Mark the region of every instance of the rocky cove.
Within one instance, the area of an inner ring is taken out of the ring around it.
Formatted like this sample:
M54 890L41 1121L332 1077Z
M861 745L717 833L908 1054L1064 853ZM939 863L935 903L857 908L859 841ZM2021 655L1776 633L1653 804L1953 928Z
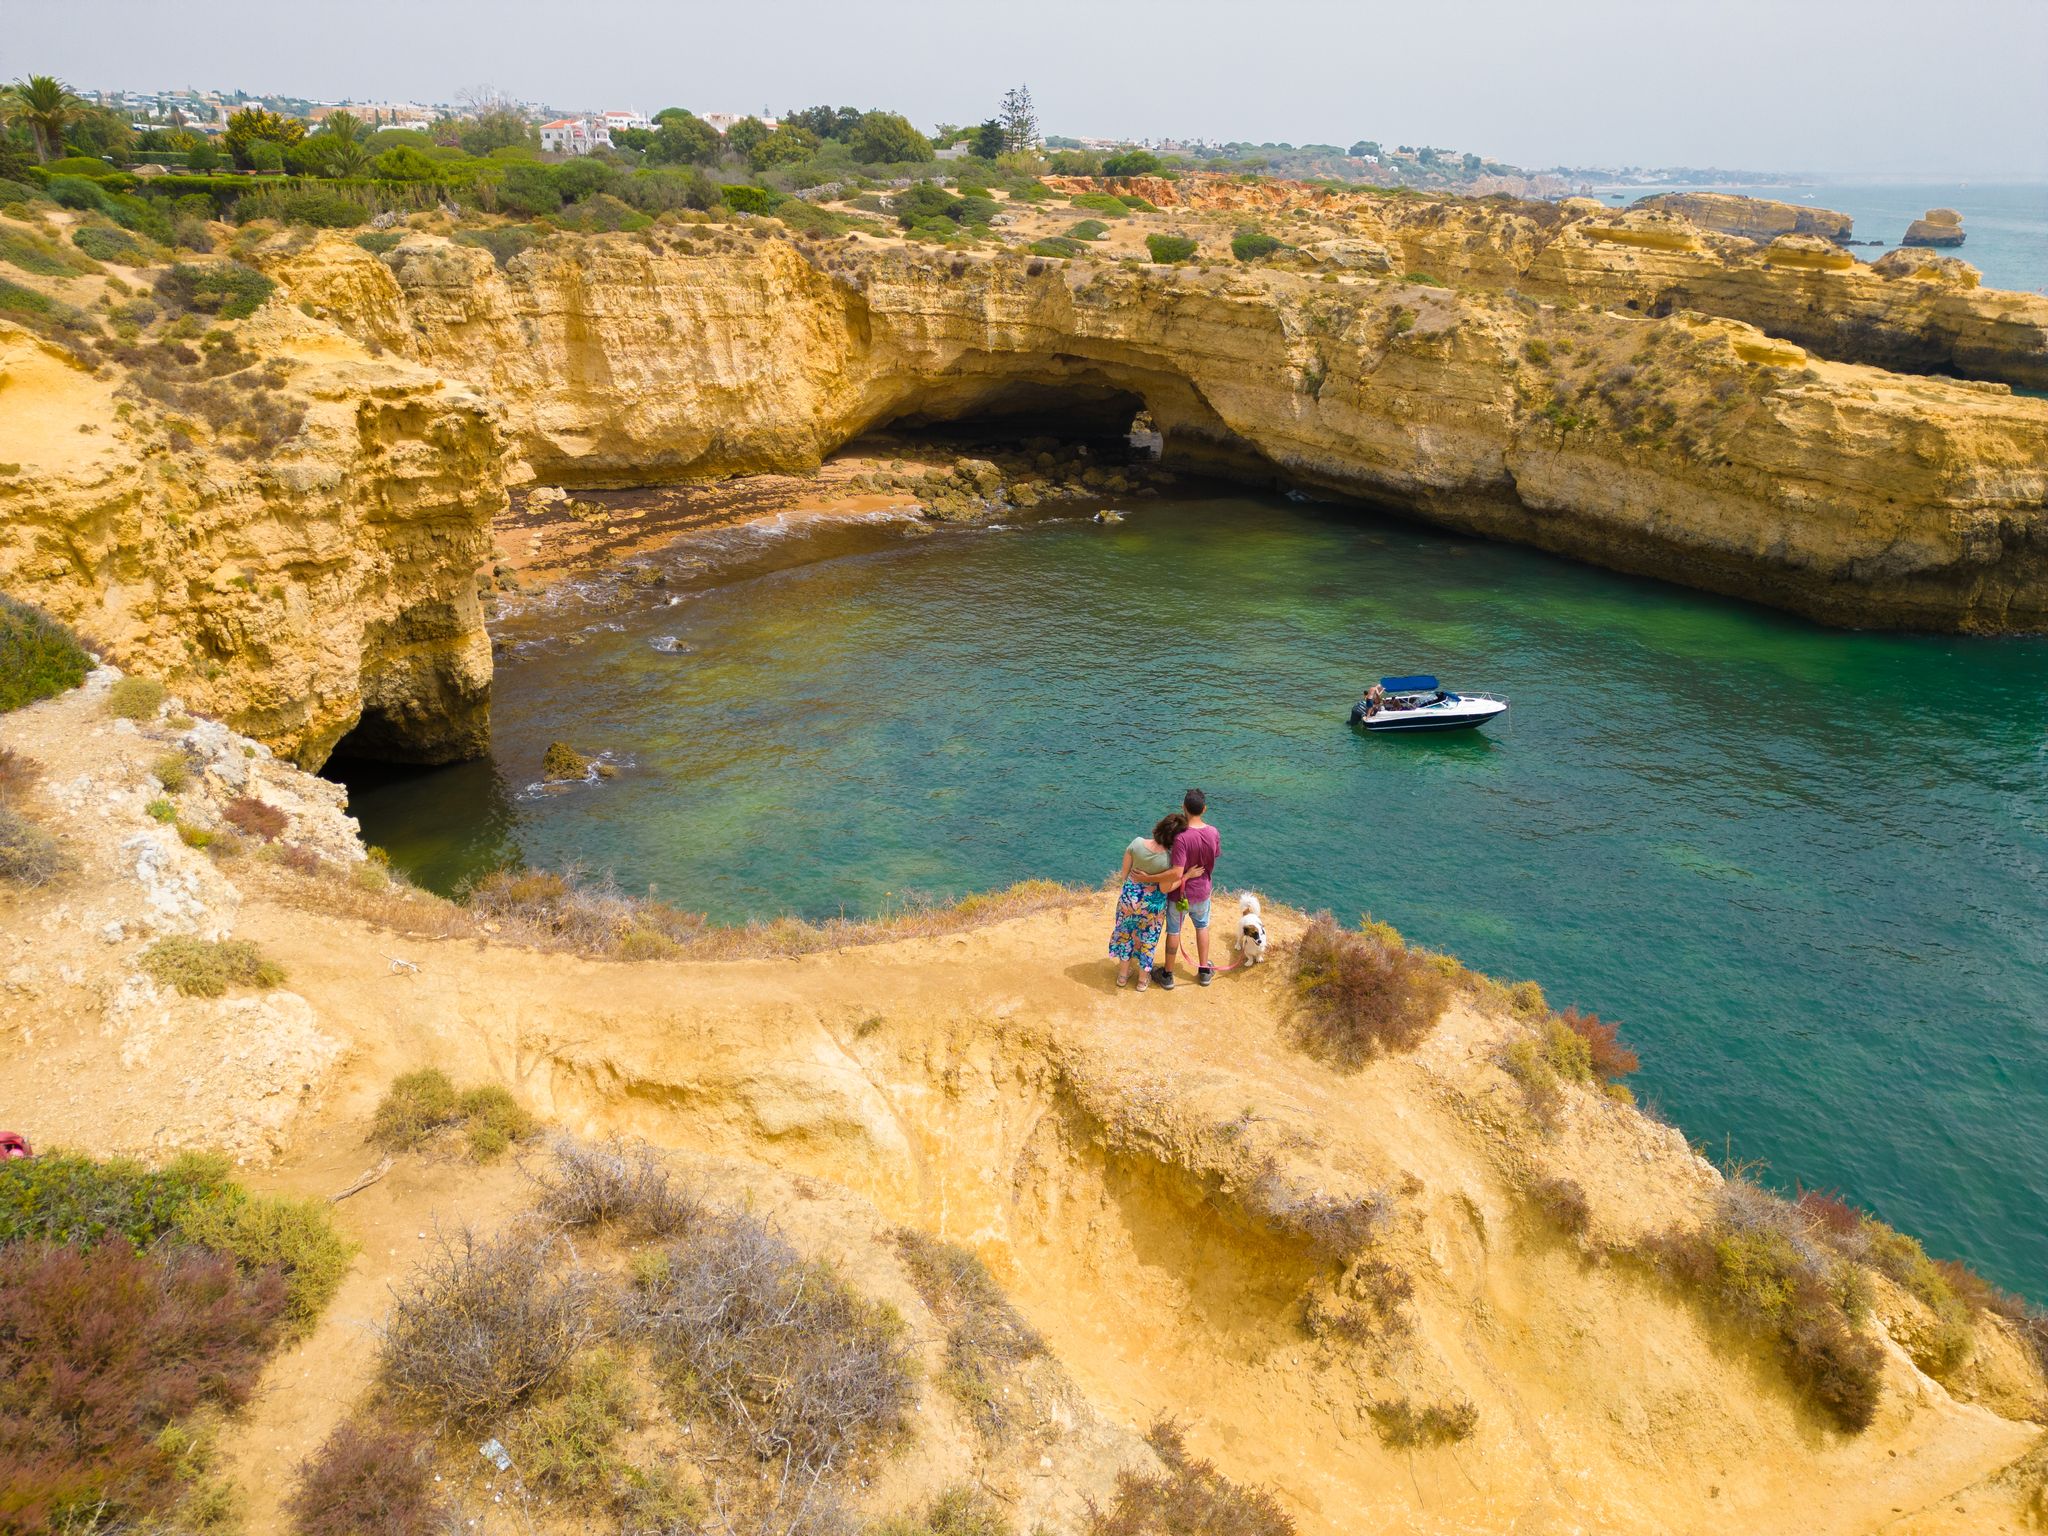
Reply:
M492 610L544 582L500 557L507 545L578 531L571 568L644 568L661 523L624 494L677 496L678 521L718 525L817 491L931 520L918 549L966 565L991 520L1081 494L1145 509L1092 539L1198 537L1241 559L1245 529L1302 505L1266 496L1208 514L1175 498L1203 478L1320 498L1318 536L1272 568L1333 658L1347 594L1320 592L1337 526L1392 544L1414 519L1500 543L1399 623L1442 646L1526 546L1854 626L1999 636L2043 628L2048 407L1991 378L1890 372L1854 352L1856 326L1801 343L1711 297L1829 293L1882 307L1885 335L1958 373L2029 366L2004 304L1941 267L1876 273L1647 216L1442 204L1439 213L1362 204L1278 266L1177 268L796 238L766 220L666 223L639 235L554 237L502 263L428 219L380 253L339 235L259 237L239 252L276 287L250 315L129 352L56 328L0 321L0 585L73 623L118 667L167 684L144 708L117 705L117 670L0 719L0 746L37 764L10 802L60 838L65 877L0 899L1 1110L104 1156L228 1145L264 1188L335 1202L363 1246L327 1318L285 1353L225 1442L259 1531L283 1529L281 1470L318 1446L379 1370L374 1326L440 1217L514 1223L531 1203L522 1177L437 1142L372 1162L361 1143L394 1077L428 1068L499 1084L566 1138L642 1138L707 1197L758 1212L897 1314L925 1386L903 1454L848 1491L864 1515L926 1503L962 1478L999 1489L1025 1527L1081 1531L1127 1470L1182 1465L1132 1426L1198 1404L1197 1451L1275 1495L1299 1529L2017 1532L2044 1517L2038 1315L1942 1271L1884 1224L1765 1197L1579 1061L1541 987L1503 985L1373 928L1355 941L1441 983L1441 1017L1409 1047L1350 1062L1311 1048L1292 963L1311 920L1275 902L1276 964L1142 1015L1099 974L1100 894L1036 884L886 921L708 925L681 908L518 881L497 910L414 891L367 854L332 785L305 772L334 754L430 764L476 758L489 739ZM919 1284L906 1231L977 1255L1043 1350L958 1394L959 1301ZM232 936L260 947L276 975L227 995L187 995L147 969L154 941ZM1805 1286L1800 1324L1765 1321L1704 1287L1718 1242ZM735 637L791 641L823 610L718 591ZM1117 439L1143 415L1161 439L1158 466L1097 463L1075 444ZM1585 586L1568 595L1620 654L1629 611ZM486 1531L511 1531L468 1437L459 1450ZM930 617L943 636L990 624L987 589ZM1983 368L1943 341L1961 313L1998 340ZM1717 880L1773 883L1679 847L1669 860ZM1981 775L2007 788L2023 745L1999 735ZM1796 644L1734 624L1711 637L1795 658ZM576 1236L600 1265L625 1262L617 1230ZM1580 264L1545 298L1531 276L1564 251ZM1672 272L1734 274L1676 304ZM1853 1368L1850 1392L1814 1380L1815 1355ZM1483 764L1445 754L1417 772L1472 777ZM761 751L773 734L743 709L728 724ZM1567 743L1582 763L1616 756L1597 735ZM279 825L239 834L253 796ZM746 825L769 827L756 772Z

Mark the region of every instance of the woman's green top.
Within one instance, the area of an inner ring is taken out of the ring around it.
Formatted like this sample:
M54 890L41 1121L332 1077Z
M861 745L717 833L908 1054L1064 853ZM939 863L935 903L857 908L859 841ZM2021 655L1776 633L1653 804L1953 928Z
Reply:
M1133 840L1129 846L1133 872L1154 876L1164 874L1172 864L1170 850L1154 849L1147 838L1141 837Z

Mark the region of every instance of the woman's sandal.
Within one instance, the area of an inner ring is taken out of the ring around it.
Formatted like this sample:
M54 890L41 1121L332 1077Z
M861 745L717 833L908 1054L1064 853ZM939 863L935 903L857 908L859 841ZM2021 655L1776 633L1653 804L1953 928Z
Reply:
M1116 987L1120 989L1126 988L1128 984L1128 977L1120 973L1115 980Z
M1138 992L1142 992L1149 989L1151 984L1149 969L1139 971L1137 981L1134 990Z

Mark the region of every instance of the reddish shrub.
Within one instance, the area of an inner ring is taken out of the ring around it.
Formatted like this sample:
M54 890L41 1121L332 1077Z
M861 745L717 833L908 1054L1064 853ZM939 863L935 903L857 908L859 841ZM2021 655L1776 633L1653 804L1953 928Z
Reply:
M282 1321L285 1285L273 1271L244 1278L230 1258L189 1251L140 1253L118 1242L87 1250L67 1245L21 1242L0 1250L7 1283L0 1287L0 1528L25 1531L56 1527L100 1509L102 1524L117 1527L170 1506L180 1490L169 1456L155 1439L165 1427L206 1402L231 1407L246 1400Z
M1591 1221L1590 1206L1583 1188L1577 1181L1564 1177L1543 1177L1534 1184L1532 1193L1537 1205L1553 1223L1570 1235L1579 1236L1587 1232Z
M427 1536L450 1525L450 1512L436 1493L429 1443L417 1434L344 1421L298 1470L298 1485L286 1500L286 1510L300 1536Z
M1805 1189L1799 1193L1796 1202L1799 1211L1826 1232L1838 1236L1849 1236L1859 1232L1863 1213L1836 1193Z
M266 842L275 840L286 829L288 818L282 810L250 796L237 796L229 802L223 812L224 819L247 835L259 838Z
M302 844L287 844L280 852L278 856L280 864L298 874L309 876L319 874L324 862L317 850Z
M1592 1013L1581 1014L1576 1008L1568 1007L1559 1016L1560 1022L1581 1038L1588 1046L1593 1073L1604 1081L1613 1082L1639 1070L1640 1060L1636 1053L1618 1041L1618 1024L1605 1022Z

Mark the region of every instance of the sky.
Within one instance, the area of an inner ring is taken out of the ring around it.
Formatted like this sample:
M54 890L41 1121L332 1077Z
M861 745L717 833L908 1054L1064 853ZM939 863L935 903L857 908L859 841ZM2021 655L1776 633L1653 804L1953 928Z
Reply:
M2048 0L1427 0L1121 0L719 0L611 0L580 7L549 0L260 0L210 0L199 8L138 0L14 0L0 35L0 79L51 72L84 89L198 86L327 98L450 100L478 85L566 109L755 111L821 102L902 110L920 124L981 121L1011 84L1029 84L1046 133L1348 144L1360 138L1474 151L1529 167L1626 164L1891 175L1961 175L2048 180Z

